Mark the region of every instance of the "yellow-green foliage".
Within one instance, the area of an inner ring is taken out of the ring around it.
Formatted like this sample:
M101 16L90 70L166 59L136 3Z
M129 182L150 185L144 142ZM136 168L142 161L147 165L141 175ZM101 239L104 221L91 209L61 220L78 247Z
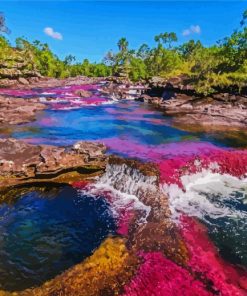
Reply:
M129 44L126 38L121 38L117 43L119 50L117 53L109 52L101 63L91 63L86 59L81 63L75 63L75 58L69 55L62 61L51 51L47 44L43 44L37 40L31 43L21 38L16 39L16 47L11 47L6 38L0 37L0 78L11 69L10 73L14 72L19 75L31 71L37 71L45 76L66 78L65 77L81 75L90 76L108 76L113 74L117 74L123 77L127 77L134 81L141 79L146 79L153 76L160 76L166 78L182 75L187 76L192 82L198 92L206 95L215 91L219 88L233 88L240 91L247 85L247 28L245 25L247 12L245 10L240 29L235 31L230 37L226 37L215 45L208 47L204 47L200 41L191 40L177 47L173 46L177 41L177 35L173 32L167 32L161 33L153 38L157 44L154 48L149 48L147 44L141 45L139 49L135 50L129 49Z

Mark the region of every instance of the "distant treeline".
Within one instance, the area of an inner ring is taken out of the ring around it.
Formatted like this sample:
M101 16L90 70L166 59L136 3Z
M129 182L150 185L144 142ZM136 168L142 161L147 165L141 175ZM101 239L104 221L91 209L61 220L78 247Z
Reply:
M184 75L192 81L199 93L207 94L214 91L218 88L234 87L240 91L243 87L247 85L247 29L246 25L247 15L247 9L244 13L238 29L233 32L231 36L225 38L219 41L215 45L208 47L204 47L200 41L191 40L181 45L176 46L177 36L174 32L168 32L162 33L154 37L156 43L155 47L151 48L146 44L141 45L137 50L129 49L129 44L126 38L121 38L117 44L119 49L116 53L109 51L101 63L91 63L86 59L81 63L75 62L75 58L71 55L67 56L64 60L59 59L50 49L49 46L38 41L30 42L22 38L17 38L15 47L12 47L5 37L0 36L0 63L5 67L14 67L16 63L26 71L37 71L45 76L65 78L71 76L76 76L81 75L103 77L113 75L119 75L130 79L136 81L156 76L167 78L180 75ZM8 32L3 19L0 22L0 32Z

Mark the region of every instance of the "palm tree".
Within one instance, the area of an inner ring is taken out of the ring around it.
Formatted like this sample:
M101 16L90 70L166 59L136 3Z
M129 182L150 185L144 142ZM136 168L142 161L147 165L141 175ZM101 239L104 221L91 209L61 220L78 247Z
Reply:
M126 38L121 38L118 42L117 44L120 51L122 52L126 52L129 44Z

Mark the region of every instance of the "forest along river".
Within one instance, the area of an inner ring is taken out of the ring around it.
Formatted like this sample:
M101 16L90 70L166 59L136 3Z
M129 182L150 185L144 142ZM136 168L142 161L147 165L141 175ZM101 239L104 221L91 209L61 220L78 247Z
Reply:
M17 138L35 144L69 145L81 140L101 141L107 145L109 153L114 153L125 158L154 163L160 171L159 188L168 198L172 223L178 227L180 235L187 248L188 256L186 263L177 262L173 257L167 259L158 252L151 251L141 254L143 262L137 274L124 289L124 293L130 296L134 288L138 295L147 295L142 293L144 285L147 292L153 289L179 291L187 289L203 295L214 295L220 292L224 295L247 295L247 231L246 227L247 217L247 140L236 132L189 132L172 127L172 118L164 116L161 111L145 104L133 101L124 101L116 102L100 95L95 85L87 85L48 89L39 89L28 91L0 90L0 94L24 97L38 97L49 105L48 109L37 115L37 121L6 130L0 130L0 136ZM90 255L109 234L128 236L128 213L135 207L147 213L138 223L145 223L151 209L138 199L139 186L152 186L154 181L141 175L135 170L127 170L125 165L116 167L109 165L105 174L93 187L75 189L71 187L40 190L35 188L30 192L22 192L17 199L4 203L0 207L0 230L2 234L0 244L0 288L10 290L19 290L41 284ZM93 97L83 99L76 96L74 91L81 88L92 91ZM114 197L107 196L105 203L102 195L109 190ZM55 214L53 208L60 209L65 207L69 210ZM120 178L125 179L122 185L114 186L115 181L122 182ZM50 267L48 274L44 269L41 262ZM15 250L14 243L17 239L21 244ZM155 281L159 276L160 287L155 287ZM182 279L180 284L173 278ZM10 271L12 279L7 280ZM169 271L171 276L163 277ZM149 281L144 277L149 274ZM52 216L52 222L47 218Z

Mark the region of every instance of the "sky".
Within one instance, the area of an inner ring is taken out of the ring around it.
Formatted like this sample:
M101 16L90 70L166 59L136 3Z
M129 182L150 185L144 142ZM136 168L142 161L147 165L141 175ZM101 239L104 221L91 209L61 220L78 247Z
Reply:
M12 43L18 37L24 37L31 41L36 40L48 43L51 49L62 59L69 54L73 54L80 63L85 57L93 62L102 60L108 50L117 50L116 42L122 37L126 37L129 42L130 48L137 48L143 43L154 46L154 36L162 32L176 32L180 44L193 38L200 41L207 46L232 33L234 29L238 28L243 11L247 8L247 0L235 1L212 0L204 1L197 0L191 1L117 1L69 1L56 1L46 0L42 1L0 0L0 11L5 14L7 27L12 31L8 37Z

